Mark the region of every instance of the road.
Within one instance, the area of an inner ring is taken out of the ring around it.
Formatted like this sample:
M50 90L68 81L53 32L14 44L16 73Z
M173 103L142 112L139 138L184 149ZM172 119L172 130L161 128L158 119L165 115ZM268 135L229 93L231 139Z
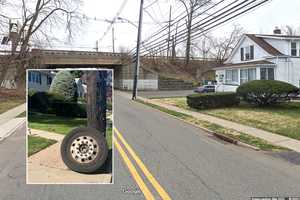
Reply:
M152 194L155 199L160 199L162 193L166 193L164 197L181 200L192 199L213 199L236 200L247 199L251 196L300 196L300 165L296 165L279 158L274 157L267 154L229 144L215 139L196 127L187 124L158 111L138 103L130 101L123 93L115 92L115 126L139 159L141 163L138 164L120 137L116 136L118 144L129 159L124 163L124 156L115 146L114 153L114 185L108 185L25 185L25 127L21 128L13 135L0 143L0 200L50 200L54 199L67 200L84 200L99 199L104 200L145 199L145 195L149 200ZM142 164L149 170L147 176L141 169ZM156 180L155 184L151 184L148 178L152 176ZM143 194L148 190L149 194ZM141 179L139 182L138 175Z

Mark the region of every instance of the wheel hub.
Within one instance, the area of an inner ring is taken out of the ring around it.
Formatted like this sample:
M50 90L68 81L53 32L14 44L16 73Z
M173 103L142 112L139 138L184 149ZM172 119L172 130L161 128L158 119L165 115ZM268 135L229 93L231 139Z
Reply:
M98 144L97 143L95 139L89 136L81 136L73 140L73 141L70 148L70 152L73 159L80 163L88 163L93 161L97 156L99 152Z

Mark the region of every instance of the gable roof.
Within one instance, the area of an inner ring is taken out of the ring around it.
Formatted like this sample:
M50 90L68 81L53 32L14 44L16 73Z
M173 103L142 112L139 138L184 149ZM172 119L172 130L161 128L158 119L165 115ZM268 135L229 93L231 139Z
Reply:
M264 50L271 55L276 56L283 56L284 54L283 55L280 51L275 48L261 37L258 35L250 34L246 34L246 36L250 38L252 40Z

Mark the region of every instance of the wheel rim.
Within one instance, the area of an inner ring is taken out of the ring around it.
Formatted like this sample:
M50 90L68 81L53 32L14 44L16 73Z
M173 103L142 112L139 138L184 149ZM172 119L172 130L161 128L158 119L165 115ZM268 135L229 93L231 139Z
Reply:
M99 153L99 149L98 144L94 138L89 136L80 136L73 140L73 141L70 147L70 152L72 157L76 162L83 163L87 163L92 162L96 158Z

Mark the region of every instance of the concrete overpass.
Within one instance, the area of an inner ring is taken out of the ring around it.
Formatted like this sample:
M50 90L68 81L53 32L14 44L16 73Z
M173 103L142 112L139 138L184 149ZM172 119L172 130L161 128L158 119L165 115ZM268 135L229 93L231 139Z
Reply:
M58 50L54 50L32 49L31 53L36 59L38 65L46 66L48 68L65 67L70 66L93 67L114 67L129 64L130 58L128 54L124 53L97 52L89 51L78 51Z

